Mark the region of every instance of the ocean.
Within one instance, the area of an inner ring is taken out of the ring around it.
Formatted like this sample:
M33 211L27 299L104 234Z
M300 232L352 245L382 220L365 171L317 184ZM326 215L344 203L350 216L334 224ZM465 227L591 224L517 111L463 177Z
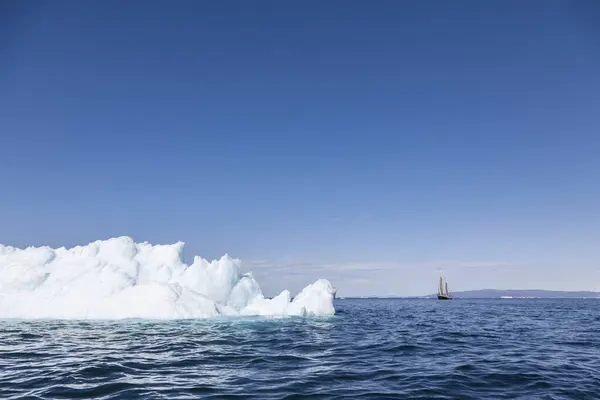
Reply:
M144 399L252 398L261 399L305 398L362 399L600 399L600 301L592 299L547 300L539 299L455 300L451 301L388 299L336 299L336 316L322 317L257 318L223 318L169 321L125 320L121 321L0 320L0 399L59 399L63 398Z

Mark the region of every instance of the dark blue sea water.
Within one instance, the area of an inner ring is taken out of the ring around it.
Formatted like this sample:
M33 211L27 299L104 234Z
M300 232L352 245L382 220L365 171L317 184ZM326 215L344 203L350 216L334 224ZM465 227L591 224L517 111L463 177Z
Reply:
M337 316L324 318L227 319L161 322L143 321L102 322L66 321L0 321L0 398L103 398L108 399L269 398L427 399L600 399L600 300L457 300L446 302L433 300L336 300Z

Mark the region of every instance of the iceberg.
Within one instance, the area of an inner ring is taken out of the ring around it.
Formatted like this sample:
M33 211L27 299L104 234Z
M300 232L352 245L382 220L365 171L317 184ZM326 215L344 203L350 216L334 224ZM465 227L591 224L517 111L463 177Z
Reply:
M122 236L70 248L30 247L22 249L0 244L0 318L37 319L123 319L127 318L166 319L206 318L220 316L323 316L336 314L333 304L336 290L328 280L320 279L306 287L292 299L290 291L284 290L275 298L266 298L251 272L242 273L240 260L225 255L218 260L209 261L197 256L189 266L183 260L183 242L167 245L153 245L146 242L136 243L131 237Z

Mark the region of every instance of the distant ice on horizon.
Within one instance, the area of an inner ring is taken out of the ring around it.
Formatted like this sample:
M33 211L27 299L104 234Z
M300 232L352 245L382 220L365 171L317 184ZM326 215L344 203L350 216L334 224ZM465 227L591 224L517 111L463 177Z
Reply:
M146 242L138 243L126 236L93 242L87 245L70 248L30 247L22 249L0 244L0 318L39 319L119 319L130 318L163 319L200 318L220 316L319 316L336 314L333 304L335 289L327 279L320 279L307 286L292 300L290 292L286 289L273 299L265 298L259 285L251 273L242 274L240 260L225 256L218 260L209 261L197 256L189 266L183 262L183 242L167 245L153 245Z

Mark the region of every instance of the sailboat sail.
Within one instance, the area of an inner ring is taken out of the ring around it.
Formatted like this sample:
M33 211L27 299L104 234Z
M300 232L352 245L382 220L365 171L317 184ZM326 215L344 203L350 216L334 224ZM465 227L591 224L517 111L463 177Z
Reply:
M443 276L441 272L440 275L439 285L438 292L438 299L444 300L448 300L452 298L449 293L447 281L446 281Z

